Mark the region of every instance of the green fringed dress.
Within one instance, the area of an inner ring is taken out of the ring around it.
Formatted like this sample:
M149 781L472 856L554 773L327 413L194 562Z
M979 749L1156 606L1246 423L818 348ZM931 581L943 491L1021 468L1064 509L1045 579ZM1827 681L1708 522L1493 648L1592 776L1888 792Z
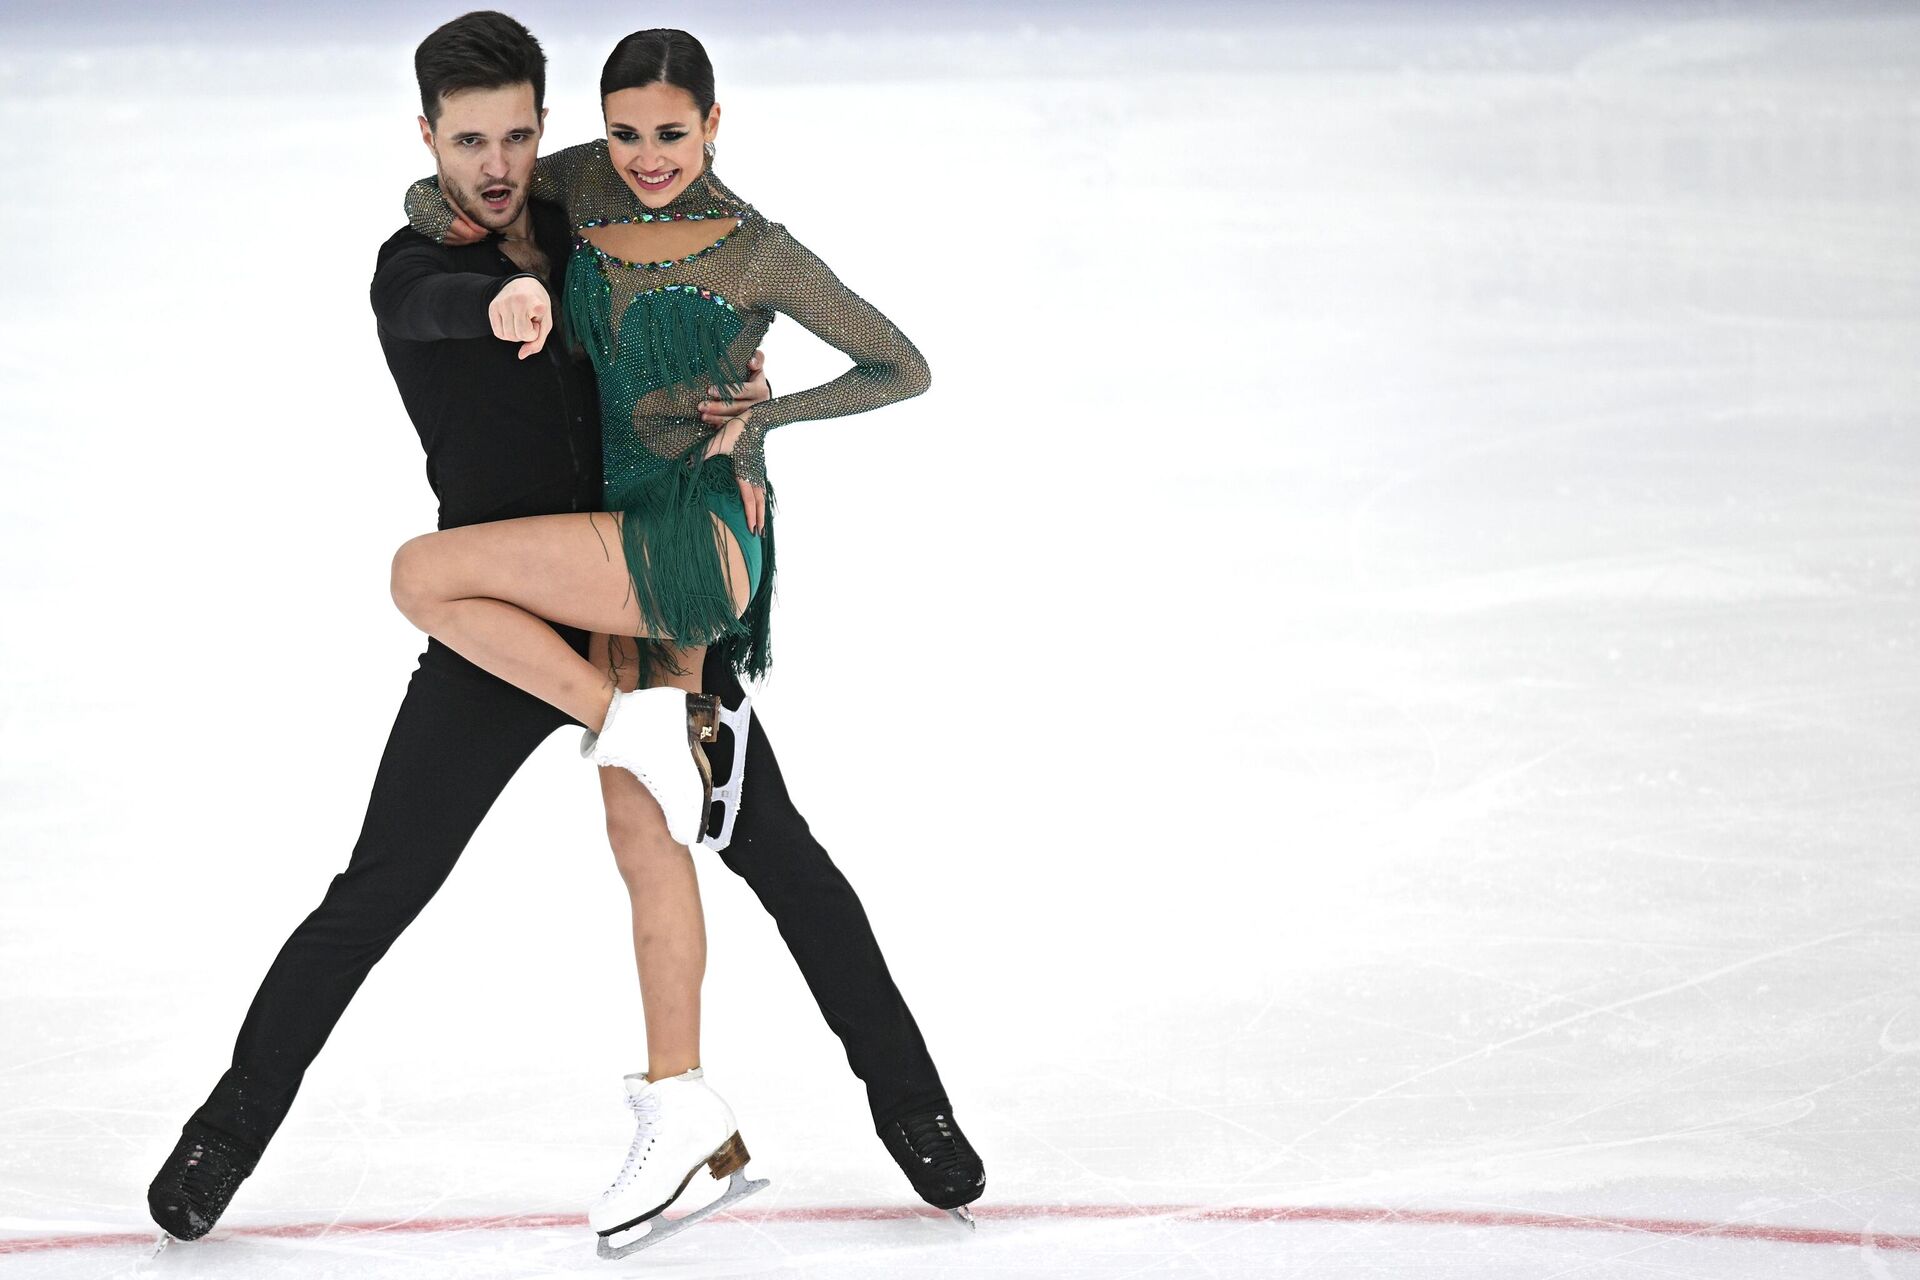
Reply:
M735 477L765 486L764 443L766 432L785 423L861 412L919 394L929 386L929 369L917 349L885 316L845 286L780 224L768 221L707 170L662 209L644 207L613 168L603 139L540 159L531 196L564 204L577 231L559 306L567 340L584 346L597 371L601 406L606 509L622 513L624 551L647 633L684 645L713 645L744 675L763 675L769 663L768 629L774 570L771 487L764 535L749 534ZM696 409L710 385L738 384L776 313L786 313L852 359L855 367L823 385L770 399L756 408L732 455L702 460L712 436ZM713 219L716 237L708 247L679 260L643 264L617 259L590 242L583 232L608 223ZM725 565L708 513L721 517L739 541L748 566L751 599L744 617L734 616ZM406 209L416 230L442 240L452 217L434 182L426 179L409 190Z

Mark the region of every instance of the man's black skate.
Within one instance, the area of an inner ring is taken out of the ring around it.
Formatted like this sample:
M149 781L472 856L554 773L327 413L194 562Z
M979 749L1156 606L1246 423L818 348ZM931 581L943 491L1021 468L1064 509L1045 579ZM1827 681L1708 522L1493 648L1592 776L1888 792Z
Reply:
M880 1137L919 1195L932 1206L949 1211L959 1220L973 1224L972 1214L963 1207L982 1196L986 1180L983 1163L948 1111L915 1114L890 1123L879 1131Z
M185 1241L198 1239L213 1228L243 1180L252 1173L256 1159L229 1140L204 1129L195 1129L185 1132L148 1189L148 1203L152 1219L172 1237Z

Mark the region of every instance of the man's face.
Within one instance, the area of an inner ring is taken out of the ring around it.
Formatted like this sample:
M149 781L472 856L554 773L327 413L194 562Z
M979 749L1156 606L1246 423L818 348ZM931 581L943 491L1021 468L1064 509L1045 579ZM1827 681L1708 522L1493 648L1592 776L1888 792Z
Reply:
M522 222L545 114L535 110L532 84L522 83L498 88L469 89L441 95L439 120L433 126L420 116L422 138L435 157L438 179L444 195L467 217L490 231L509 231Z

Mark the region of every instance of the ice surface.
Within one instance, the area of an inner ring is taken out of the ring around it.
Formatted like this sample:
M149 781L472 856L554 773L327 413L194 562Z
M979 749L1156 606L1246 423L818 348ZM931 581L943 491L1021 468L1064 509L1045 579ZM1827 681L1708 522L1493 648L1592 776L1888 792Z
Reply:
M1048 6L912 24L822 19L702 27L721 74L721 172L912 334L936 371L930 395L864 419L789 427L770 446L783 501L779 669L757 700L799 801L861 896L991 1177L976 1234L921 1214L871 1133L861 1091L753 895L708 857L705 1062L773 1185L741 1210L618 1267L696 1276L1887 1277L1920 1275L1920 871L1912 854L1920 809L1920 17L1898 6L1313 6L1211 10L1196 21ZM192 29L8 13L0 39L0 233L13 248L0 313L0 416L7 445L0 678L0 1277L609 1275L577 1220L627 1145L618 1076L645 1060L621 886L606 856L593 779L559 737L528 763L437 900L369 979L220 1237L139 1269L145 1181L219 1071L265 965L344 860L417 640L385 596L390 551L434 518L415 442L378 355L363 287L424 154L414 134L409 29L344 10L325 45L287 13ZM553 58L551 142L591 136L593 73L621 23L524 8ZM776 386L830 376L837 355L782 325L768 344Z

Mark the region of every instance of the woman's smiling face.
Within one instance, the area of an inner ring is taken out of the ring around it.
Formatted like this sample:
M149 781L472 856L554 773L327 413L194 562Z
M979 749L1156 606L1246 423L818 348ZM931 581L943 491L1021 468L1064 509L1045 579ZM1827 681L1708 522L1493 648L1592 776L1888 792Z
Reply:
M721 110L716 102L703 121L696 102L686 90L661 82L641 87L618 90L602 99L610 156L613 165L643 204L652 209L666 205L705 171L704 145L716 137Z

